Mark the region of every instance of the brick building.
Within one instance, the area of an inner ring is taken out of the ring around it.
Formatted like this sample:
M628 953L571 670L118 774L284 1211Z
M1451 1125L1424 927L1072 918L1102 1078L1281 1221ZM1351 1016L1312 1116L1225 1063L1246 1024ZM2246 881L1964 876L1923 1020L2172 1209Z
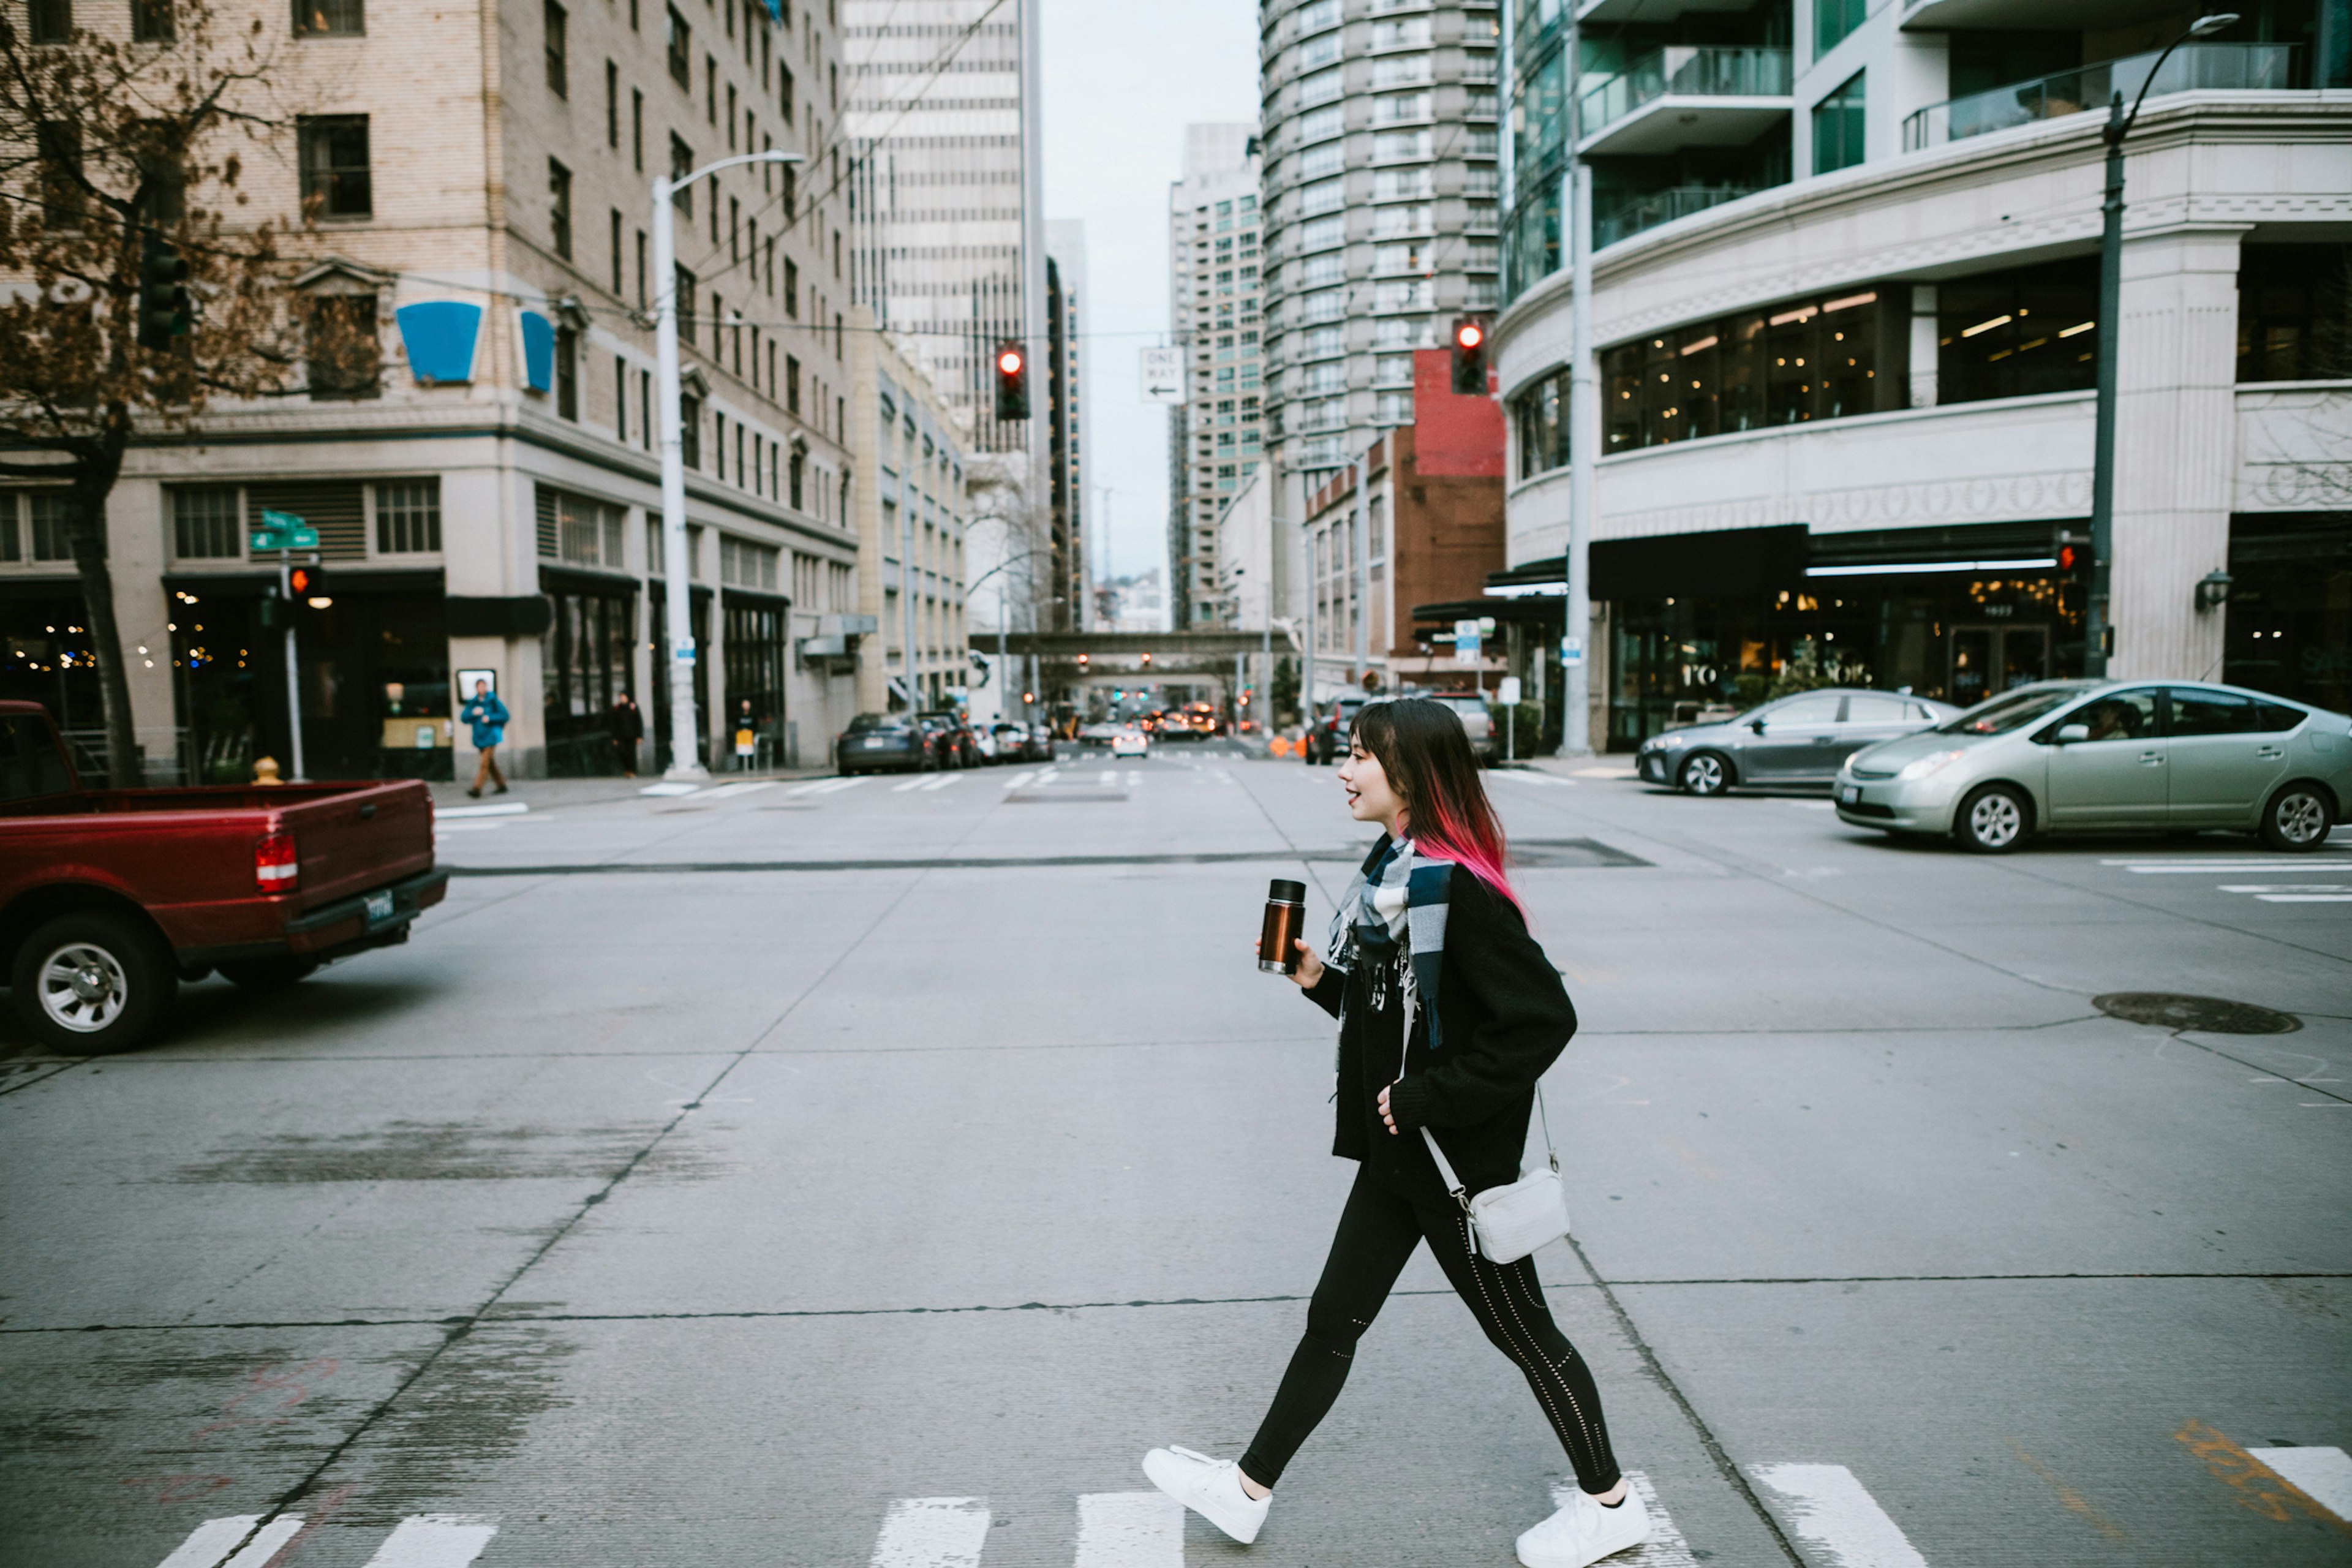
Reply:
M361 0L226 0L223 36L256 23L273 66L266 94L286 120L244 159L254 216L317 214L293 244L312 260L298 287L376 324L381 373L264 406L214 406L194 432L155 432L135 442L107 518L138 735L150 777L242 778L257 754L286 755L288 683L281 635L262 624L276 561L250 558L247 531L264 508L299 514L317 528L332 604L298 610L302 732L310 775L449 776L472 765L465 729L448 724L453 671L489 671L510 709L509 766L525 774L606 772L615 764L602 717L623 689L644 705L653 764L667 751L667 690L650 650L663 639L648 239L650 179L750 150L805 152L801 168L736 167L677 198L700 727L716 758L749 701L765 762L811 755L856 707L846 663L794 659L791 645L856 603L846 317L836 30L827 5L772 0L493 0L426 7ZM55 528L56 494L35 486L0 494L0 691L49 701L69 729L97 727L96 682L76 649L79 593ZM132 7L70 0L76 26L128 29Z

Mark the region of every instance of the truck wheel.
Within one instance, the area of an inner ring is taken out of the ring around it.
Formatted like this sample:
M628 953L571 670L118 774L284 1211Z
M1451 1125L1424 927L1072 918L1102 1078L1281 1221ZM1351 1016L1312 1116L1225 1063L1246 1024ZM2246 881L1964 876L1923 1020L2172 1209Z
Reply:
M2306 852L2319 850L2328 839L2333 814L2332 803L2317 785L2308 781L2297 781L2282 788L2264 807L2260 831L2263 840L2273 849L2289 852Z
M276 957L226 963L219 965L219 973L240 988L265 992L285 989L301 981L320 967L319 959L308 956L287 955Z
M178 977L169 952L154 932L132 918L101 910L62 914L37 927L16 953L12 977L16 1006L22 1023L41 1041L62 1053L83 1056L120 1052L141 1044L167 1016L176 994Z

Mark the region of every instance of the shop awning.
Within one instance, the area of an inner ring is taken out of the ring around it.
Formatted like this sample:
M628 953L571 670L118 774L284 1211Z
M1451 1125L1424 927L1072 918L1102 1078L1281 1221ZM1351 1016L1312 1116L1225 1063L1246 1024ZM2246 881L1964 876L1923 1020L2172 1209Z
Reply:
M1591 596L1594 601L1745 595L1769 592L1801 584L1806 563L1807 530L1801 525L1727 530L1594 542L1591 549ZM1565 596L1565 557L1550 557L1488 575L1489 595L1533 600Z
M1416 624L1434 626L1450 633L1455 620L1492 618L1500 623L1558 623L1561 614L1561 601L1556 597L1489 597L1414 605L1412 612Z

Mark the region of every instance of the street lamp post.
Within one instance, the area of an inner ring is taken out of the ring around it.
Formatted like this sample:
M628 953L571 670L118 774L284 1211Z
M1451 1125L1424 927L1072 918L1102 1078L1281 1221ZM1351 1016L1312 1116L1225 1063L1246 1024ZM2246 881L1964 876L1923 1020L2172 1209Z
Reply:
M699 758L693 685L697 650L690 618L689 563L686 524L681 395L677 313L677 274L673 199L676 192L726 167L752 163L795 163L805 160L800 152L771 151L722 159L677 178L656 177L652 184L653 263L656 276L656 318L664 570L672 755L665 778L697 782L709 776Z
M2125 179L2125 141L2165 59L2182 43L2226 29L2239 19L2235 13L2202 16L2166 47L2154 62L2127 113L2119 89L2112 93L2107 121L2101 131L2105 152L2097 346L2094 472L2091 523L2092 580L2085 616L2084 676L2104 679L2112 647L2112 624L2109 615L2118 384L2118 346L2121 334L2121 266Z

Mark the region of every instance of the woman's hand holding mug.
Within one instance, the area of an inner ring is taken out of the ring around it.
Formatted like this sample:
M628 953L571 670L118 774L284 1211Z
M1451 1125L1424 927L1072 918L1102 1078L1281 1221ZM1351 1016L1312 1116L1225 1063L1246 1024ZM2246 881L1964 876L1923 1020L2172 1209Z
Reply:
M1287 974L1301 989L1311 990L1322 978L1324 966L1319 957L1308 942L1302 939L1294 941L1294 945L1300 956L1296 968Z

